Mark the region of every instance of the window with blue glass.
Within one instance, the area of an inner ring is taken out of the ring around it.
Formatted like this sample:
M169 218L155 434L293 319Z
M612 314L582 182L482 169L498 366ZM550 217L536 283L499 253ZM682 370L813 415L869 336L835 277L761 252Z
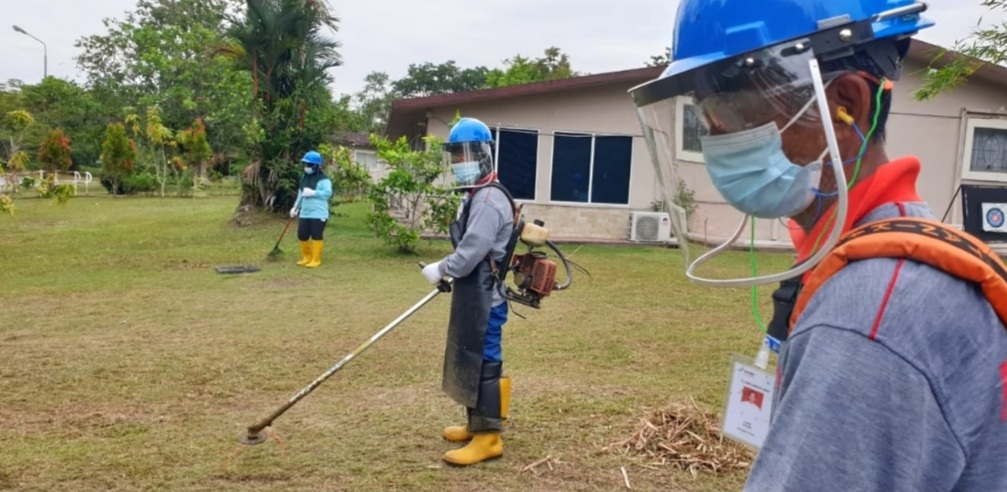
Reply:
M500 129L494 137L498 147L497 154L497 163L500 182L506 186L515 199L534 200L536 183L538 143L539 133L533 130L516 130Z
M624 205L628 203L633 140L628 136L604 136L587 134L557 133L554 137L551 191L551 201Z

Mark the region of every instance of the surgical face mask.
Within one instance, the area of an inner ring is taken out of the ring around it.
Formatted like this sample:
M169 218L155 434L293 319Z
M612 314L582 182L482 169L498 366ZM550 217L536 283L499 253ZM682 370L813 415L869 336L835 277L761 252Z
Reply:
M468 162L455 163L451 165L452 172L457 183L461 185L472 185L477 182L481 174L480 165L478 161L470 161Z
M702 147L707 170L715 187L728 203L738 210L755 217L771 219L794 216L813 202L821 177L823 165L821 159L806 166L795 165L783 154L781 133L776 124L772 123L742 132L703 138Z
M315 171L314 167L310 166L306 166L304 169L305 174L313 174Z
M783 152L781 134L802 117L814 102L813 98L782 130L773 122L749 130L721 135L701 137L702 150L707 170L715 187L725 200L735 208L753 217L772 219L793 216L800 212L813 202L820 182L824 157L829 150L824 151L816 162L803 166L791 162Z

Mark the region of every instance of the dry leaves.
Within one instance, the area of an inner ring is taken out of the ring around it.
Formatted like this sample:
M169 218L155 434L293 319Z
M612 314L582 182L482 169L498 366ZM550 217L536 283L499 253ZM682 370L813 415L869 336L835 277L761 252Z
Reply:
M692 401L690 405L673 404L666 408L650 410L633 434L626 440L612 444L606 448L639 453L652 458L652 465L669 465L676 466L691 473L694 478L702 471L725 473L749 468L754 457L753 452L747 448L723 437L715 416L705 412Z

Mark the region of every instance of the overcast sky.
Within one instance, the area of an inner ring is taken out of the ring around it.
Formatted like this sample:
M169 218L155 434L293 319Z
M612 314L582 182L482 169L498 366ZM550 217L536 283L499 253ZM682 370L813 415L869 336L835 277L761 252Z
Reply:
M337 94L359 91L366 73L383 70L394 80L404 75L410 63L455 61L461 68L481 65L496 67L512 55L539 56L545 48L555 45L570 55L574 70L595 73L640 67L653 55L661 54L669 43L677 1L659 0L606 1L596 0L512 0L504 2L474 2L463 0L329 0L341 22L339 37L344 65L331 71L336 80L331 89ZM48 45L48 68L50 75L82 81L73 58L78 54L73 42L86 35L105 33L101 19L121 16L135 5L135 0L0 0L0 82L15 78L32 84L41 80L43 68L42 44L11 29L15 23ZM984 14L983 25L1006 20L1007 16L981 8L981 0L931 0L927 16L938 23L935 27L921 32L920 39L946 47L968 34Z

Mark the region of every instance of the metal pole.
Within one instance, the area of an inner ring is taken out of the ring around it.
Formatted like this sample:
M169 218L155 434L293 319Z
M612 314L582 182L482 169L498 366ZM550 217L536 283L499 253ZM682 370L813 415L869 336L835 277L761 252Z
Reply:
M15 31L28 36L39 42L43 45L44 53L44 72L43 79L47 78L47 46L43 41L16 25L12 25Z
M414 305L366 341L299 392L283 405L263 420L249 427L246 434L240 437L239 441L244 444L258 444L264 441L266 437L260 432L300 400L306 396L350 361L369 347L426 304L440 293L442 289L435 289Z

